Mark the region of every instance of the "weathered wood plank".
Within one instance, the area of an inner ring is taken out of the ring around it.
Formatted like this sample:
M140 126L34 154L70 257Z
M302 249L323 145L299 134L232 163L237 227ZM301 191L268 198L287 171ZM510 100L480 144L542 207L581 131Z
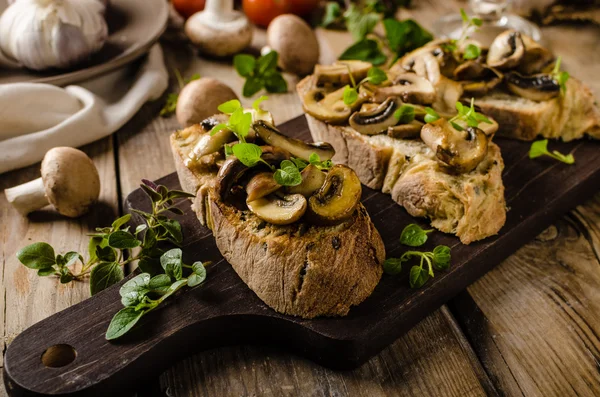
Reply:
M7 203L4 194L0 194L0 212L2 221L0 225L2 275L3 279L0 304L2 311L2 328L3 342L8 343L24 329L56 312L68 307L89 297L89 286L87 282L79 282L62 285L55 277L43 278L38 277L35 271L26 268L20 264L15 255L18 250L24 246L39 241L44 241L53 245L57 253L78 250L83 253L87 252L88 239L87 234L99 226L105 226L108 219L114 218L117 208L116 182L111 138L107 138L96 143L85 146L83 150L92 158L98 169L101 181L101 190L100 203L88 214L76 220L72 220L61 216L49 208L32 214L27 218L22 217ZM0 190L26 182L39 177L39 164L27 168L0 175Z

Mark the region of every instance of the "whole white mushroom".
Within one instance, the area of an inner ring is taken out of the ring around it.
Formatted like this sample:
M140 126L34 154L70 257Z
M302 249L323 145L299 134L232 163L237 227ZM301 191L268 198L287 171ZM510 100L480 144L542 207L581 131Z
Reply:
M249 45L252 39L252 26L244 14L233 9L233 0L207 0L205 9L193 15L186 21L184 29L187 36L193 44L199 48L203 53L217 57L223 57L232 55L238 53Z
M26 215L51 203L58 212L65 216L74 218L83 215L97 201L100 191L100 181L97 169L91 159L83 152L77 149L69 147L56 147L47 152L41 164L41 177L27 183L5 190L6 199L22 214Z
M218 106L223 103L233 99L239 99L234 91L227 85L213 78L204 77L190 82L181 90L177 103L176 112L177 120L182 127L187 127L201 122L207 118L215 114L219 113Z
M312 73L315 66L318 62L320 54L319 44L312 28L303 20L297 16L292 14L284 14L275 18L270 24L267 31L268 46L279 54L279 66L285 71L299 75L306 75Z

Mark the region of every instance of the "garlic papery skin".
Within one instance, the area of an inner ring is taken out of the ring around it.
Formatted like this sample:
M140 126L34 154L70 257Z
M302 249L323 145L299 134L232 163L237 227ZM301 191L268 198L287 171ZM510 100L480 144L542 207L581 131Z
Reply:
M0 18L0 47L3 53L28 68L36 70L42 70L50 68L67 68L85 59L102 47L106 41L108 34L108 29L104 16L104 5L97 0L18 0L6 9Z

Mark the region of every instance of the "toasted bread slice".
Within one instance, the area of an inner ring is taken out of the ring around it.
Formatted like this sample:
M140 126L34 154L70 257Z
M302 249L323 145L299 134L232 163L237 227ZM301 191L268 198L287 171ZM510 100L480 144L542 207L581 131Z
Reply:
M382 264L385 259L385 249L380 236L371 221L364 207L360 204L350 219L334 226L316 226L301 222L284 226L272 225L261 220L249 210L241 210L222 201L214 190L214 183L221 164L219 154L190 161L192 150L201 139L209 133L209 126L196 125L171 134L171 145L178 175L183 190L197 194L192 206L201 223L211 228L215 237L219 250L246 284L269 306L281 313L309 318L320 316L342 316L347 314L351 306L359 304L371 294L382 275Z
M320 316L345 316L352 306L360 303L370 295L382 276L382 264L385 259L385 249L379 234L373 225L362 203L350 219L336 226L314 226L298 222L283 227L266 223L247 210L243 211L225 203L211 189L209 203L211 223L218 248L240 277L268 306L281 313L309 318Z
M569 141L581 138L585 135L598 139L600 138L600 112L591 90L580 81L572 77L567 81L565 94L549 100L538 102L503 92L497 91L485 96L475 99L475 104L481 108L482 112L494 118L499 124L498 136L528 141L541 137L555 139L559 138L565 141Z
M462 174L454 174L439 164L433 151L419 139L412 140L392 138L386 135L363 135L348 126L329 125L307 114L306 116L312 136L315 141L327 141L337 150L333 161L347 165L355 170L362 183L369 187L389 194L413 216L430 218L432 226L444 232L455 234L466 244L497 234L506 221L506 207L501 176L504 165L498 146L490 141L486 158L473 171ZM301 99L314 83L309 75L298 84L297 88Z

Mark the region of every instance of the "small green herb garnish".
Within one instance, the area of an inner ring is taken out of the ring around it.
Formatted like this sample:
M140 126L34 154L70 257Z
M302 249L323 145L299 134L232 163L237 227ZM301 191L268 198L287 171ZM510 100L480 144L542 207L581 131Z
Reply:
M296 186L302 183L302 177L299 169L297 165L293 161L287 160L283 160L280 165L280 169L276 170L273 176L277 183L283 186Z
M482 24L482 20L476 17L470 18L462 8L460 10L461 17L463 21L463 27L459 39L453 39L443 45L446 51L448 51L452 53L455 59L460 60L460 56L458 51L473 32L477 30ZM470 43L465 48L462 54L462 60L470 60L478 58L481 54L481 48L474 44Z
M382 69L375 67L371 67L368 71L367 76L357 84L356 83L349 67L348 68L349 76L351 81L351 85L345 85L343 93L343 100L345 104L349 106L353 104L357 101L358 97L358 90L360 86L365 83L370 82L376 85L380 85L388 79L387 75Z
M413 106L406 104L404 104L394 112L394 116L398 121L399 124L407 124L411 122L415 119L415 111Z
M552 72L552 75L554 78L558 83L560 87L561 95L565 96L564 95L566 92L566 83L568 80L570 76L568 72L560 70L561 62L562 59L559 55L556 62Z
M539 157L544 156L548 156L567 164L575 164L575 159L572 154L565 155L555 150L551 152L547 149L548 144L548 140L544 139L532 143L529 153L529 158L533 159Z
M191 267L182 263L182 250L177 248L165 252L159 260L164 273L153 276L148 273L142 273L123 284L119 291L124 308L115 314L110 323L105 336L106 340L113 340L122 336L132 329L143 316L156 308L169 297L185 286L194 287L202 283L206 278L206 270L202 262L195 262ZM191 269L188 277L183 277L183 267Z
M425 230L415 224L410 224L404 228L401 234L400 241L402 244L413 247L418 247L426 243L428 238L427 234L432 232L434 229Z
M234 66L239 75L246 79L243 89L243 94L246 98L252 96L264 88L267 92L274 93L280 93L287 92L287 83L277 68L278 58L278 54L275 50L270 52L258 58L258 59L251 55L245 54L239 54L234 57Z
M180 93L169 93L166 100L165 104L161 110L159 114L161 117L165 117L169 116L175 112L176 110L179 94ZM179 91L183 89L185 85L194 80L200 79L200 74L194 74L190 77L184 80L181 75L178 69L174 69L174 73L178 83Z
M474 98L471 98L471 102L469 107L466 106L459 102L456 103L456 109L458 114L449 120L449 123L457 130L462 131L465 129L455 121L460 121L464 122L467 126L475 128L481 123L494 124L491 120L482 114L477 112L474 107Z
M427 123L432 123L440 119L441 117L435 110L430 107L426 107L425 110L426 114L424 117L424 121Z
M333 165L333 164L332 160L329 160L321 161L320 156L316 153L313 152L309 157L309 163L314 166L321 170L326 170L330 169Z
M410 270L409 281L411 288L421 288L429 278L434 276L434 269L439 270L445 270L449 268L451 259L450 248L446 246L441 245L436 247L431 252L411 251L407 251L399 258L387 258L383 265L384 271L388 274L393 275L397 275L401 273L403 263L408 261L412 258L420 258L420 265L414 265ZM403 244L413 247L423 246L429 237L426 235L434 230L424 230L416 224L410 224L404 228L399 241Z

